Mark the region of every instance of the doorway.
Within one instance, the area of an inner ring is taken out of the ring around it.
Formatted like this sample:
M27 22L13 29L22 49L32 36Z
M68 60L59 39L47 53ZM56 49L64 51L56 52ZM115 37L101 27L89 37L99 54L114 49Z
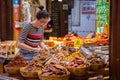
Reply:
M50 36L58 37L62 37L68 33L68 1L66 0L58 1L60 0L46 0L46 2L47 6L46 4L48 12L50 13L53 20L53 28L52 26L53 30L51 34L50 32L51 35Z

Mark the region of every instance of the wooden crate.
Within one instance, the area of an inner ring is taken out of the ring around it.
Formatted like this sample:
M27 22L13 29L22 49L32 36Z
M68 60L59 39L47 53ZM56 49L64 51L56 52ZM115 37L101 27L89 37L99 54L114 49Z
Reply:
M4 41L1 43L2 49L3 47L5 51L3 52L5 52L5 56L8 58L12 58L14 54L12 53L15 53L16 43L16 41Z

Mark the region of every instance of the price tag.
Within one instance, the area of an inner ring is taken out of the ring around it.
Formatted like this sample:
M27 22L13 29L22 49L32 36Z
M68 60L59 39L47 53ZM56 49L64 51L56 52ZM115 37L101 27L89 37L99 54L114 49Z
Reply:
M74 47L79 48L83 43L84 42L80 39L76 39L74 43Z

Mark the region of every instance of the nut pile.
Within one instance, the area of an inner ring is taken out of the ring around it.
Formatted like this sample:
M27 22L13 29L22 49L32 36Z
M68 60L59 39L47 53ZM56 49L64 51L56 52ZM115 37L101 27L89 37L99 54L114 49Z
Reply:
M92 55L92 56L89 57L88 60L91 64L105 64L104 58L103 60L101 57Z

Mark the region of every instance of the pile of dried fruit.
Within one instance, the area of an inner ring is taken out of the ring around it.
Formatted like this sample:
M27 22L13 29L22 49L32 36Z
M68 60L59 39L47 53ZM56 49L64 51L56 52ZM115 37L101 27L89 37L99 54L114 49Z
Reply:
M41 50L38 55L33 58L34 59L38 59L38 61L40 61L43 65L47 60L47 59L51 57L51 55L50 51L46 50Z
M89 67L89 62L88 64L87 60L84 59L79 57L75 57L74 59L70 61L67 65L68 68L72 68L77 67L78 68L79 67L80 68Z
M67 62L67 58L65 57L63 53L57 53L55 56L55 58L57 58L60 64L63 64Z
M25 71L26 71L30 72L28 71L32 72L36 72L42 69L43 67L42 63L39 61L39 58L35 58L25 67Z
M42 70L42 76L50 76L63 75L68 75L69 73L67 69L59 64L57 64L53 62L51 62L51 63L46 65Z
M16 55L6 66L7 67L24 67L28 64L26 60L21 56L20 55Z

